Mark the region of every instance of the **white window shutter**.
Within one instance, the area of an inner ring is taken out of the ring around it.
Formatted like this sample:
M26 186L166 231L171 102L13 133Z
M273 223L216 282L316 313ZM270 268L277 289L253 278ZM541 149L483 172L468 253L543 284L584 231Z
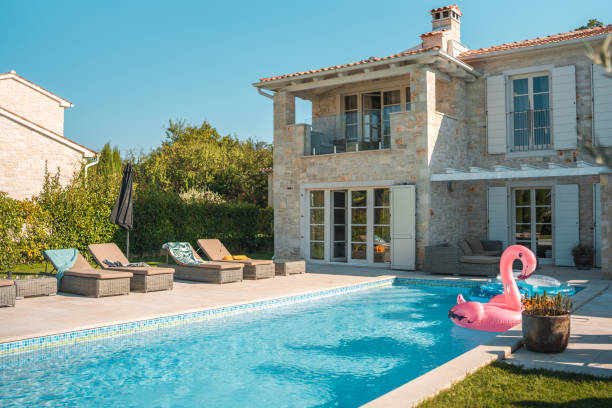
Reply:
M555 264L559 266L575 266L571 252L574 246L579 243L579 190L577 184L569 184L567 185L557 185L555 188L554 213L554 242Z
M506 127L507 123L506 116L506 88L504 75L491 76L486 78L486 89L487 113L486 117L487 121L487 150L489 154L501 154L506 153L506 148L507 134Z
M553 68L552 73L552 134L554 149L561 150L576 149L577 145L576 104L576 91L575 68L574 64L568 66Z
M503 242L503 248L505 249L508 245L508 204L507 187L489 187L488 194L488 240L498 240Z
M391 186L391 212L392 230L391 245L392 269L396 269L415 270L416 241L416 193L414 185Z
M612 77L607 75L602 67L598 65L593 65L593 112L593 144L606 147L612 146Z

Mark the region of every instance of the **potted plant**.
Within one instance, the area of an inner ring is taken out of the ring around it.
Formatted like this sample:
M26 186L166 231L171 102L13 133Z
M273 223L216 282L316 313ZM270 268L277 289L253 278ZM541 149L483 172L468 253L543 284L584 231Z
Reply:
M576 265L577 269L586 270L591 269L593 265L593 261L594 251L591 246L579 244L572 249L572 253L575 265Z
M563 351L567 346L570 333L570 312L572 304L570 299L559 294L553 297L548 296L545 291L543 295L536 294L531 297L523 299L522 325L523 341L528 350L536 352L547 353L558 353Z

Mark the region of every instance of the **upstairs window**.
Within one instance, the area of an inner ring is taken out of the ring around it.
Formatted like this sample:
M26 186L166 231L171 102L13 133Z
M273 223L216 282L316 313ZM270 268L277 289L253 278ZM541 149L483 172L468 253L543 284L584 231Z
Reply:
M515 152L520 151L543 150L551 149L551 135L550 86L550 79L548 73L538 73L511 77L512 97L512 112L510 112L510 123L512 127L511 138L512 145L511 150Z

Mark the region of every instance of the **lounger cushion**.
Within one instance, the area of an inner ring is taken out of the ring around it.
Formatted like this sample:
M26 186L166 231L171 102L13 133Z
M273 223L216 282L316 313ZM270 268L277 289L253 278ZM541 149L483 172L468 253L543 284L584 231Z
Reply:
M474 255L474 254L471 247L470 246L467 241L463 240L465 241L460 241L458 244L459 247L462 251L464 256L470 256Z
M65 272L63 276L71 276L87 278L98 279L107 279L130 278L133 276L132 273L119 271L113 271L93 269L81 269L83 270L76 269L72 269Z
M233 263L237 264L253 266L262 265L267 265L275 263L271 260L232 260L230 261L222 261L225 263Z
M222 243L217 239L199 239L197 242L200 247L204 252L208 258L214 261L223 260L227 257L231 257L232 256Z
M4 279L0 279L0 287L12 286L14 285L14 281L12 280Z
M104 260L118 261L125 265L130 263L121 250L116 244L112 243L103 243L101 244L92 244L88 245L89 252L91 253L94 259L99 266L104 269L108 269L110 267L104 263Z
M483 264L495 264L500 262L500 257L488 256L483 256L473 255L471 256L461 256L460 258L460 262L464 263Z
M191 267L198 268L215 269L219 270L223 270L236 269L242 267L243 262L233 261L229 261L227 262L208 262L198 265L185 265Z
M174 274L175 270L171 268L153 267L112 267L105 270L111 271L115 271L130 272L135 275L145 275L150 276L148 275L170 274Z

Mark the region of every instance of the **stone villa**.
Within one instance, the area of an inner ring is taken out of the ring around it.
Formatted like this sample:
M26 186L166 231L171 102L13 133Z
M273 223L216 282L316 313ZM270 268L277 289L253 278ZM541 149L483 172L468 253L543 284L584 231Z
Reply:
M263 79L253 85L274 102L274 130L273 205L275 213L275 255L280 258L302 257L310 262L347 263L415 270L423 265L426 246L474 238L502 240L505 246L516 243L530 247L542 263L573 266L571 251L578 242L595 247L597 266L602 266L604 275L612 277L612 176L607 168L597 164L580 149L582 135L598 146L612 146L612 79L585 55L585 41L594 47L600 46L606 36L612 34L612 25L472 50L462 44L460 33L462 13L457 5L431 9L432 31L421 34L421 44L395 55ZM295 124L295 97L312 101L312 124Z
M28 198L39 193L44 180L45 163L50 173L55 174L59 168L61 181L64 185L72 178L75 171L89 158L93 158L96 152L64 137L64 110L73 106L70 102L17 75L14 71L0 74L0 192L8 193L10 197L20 199Z

